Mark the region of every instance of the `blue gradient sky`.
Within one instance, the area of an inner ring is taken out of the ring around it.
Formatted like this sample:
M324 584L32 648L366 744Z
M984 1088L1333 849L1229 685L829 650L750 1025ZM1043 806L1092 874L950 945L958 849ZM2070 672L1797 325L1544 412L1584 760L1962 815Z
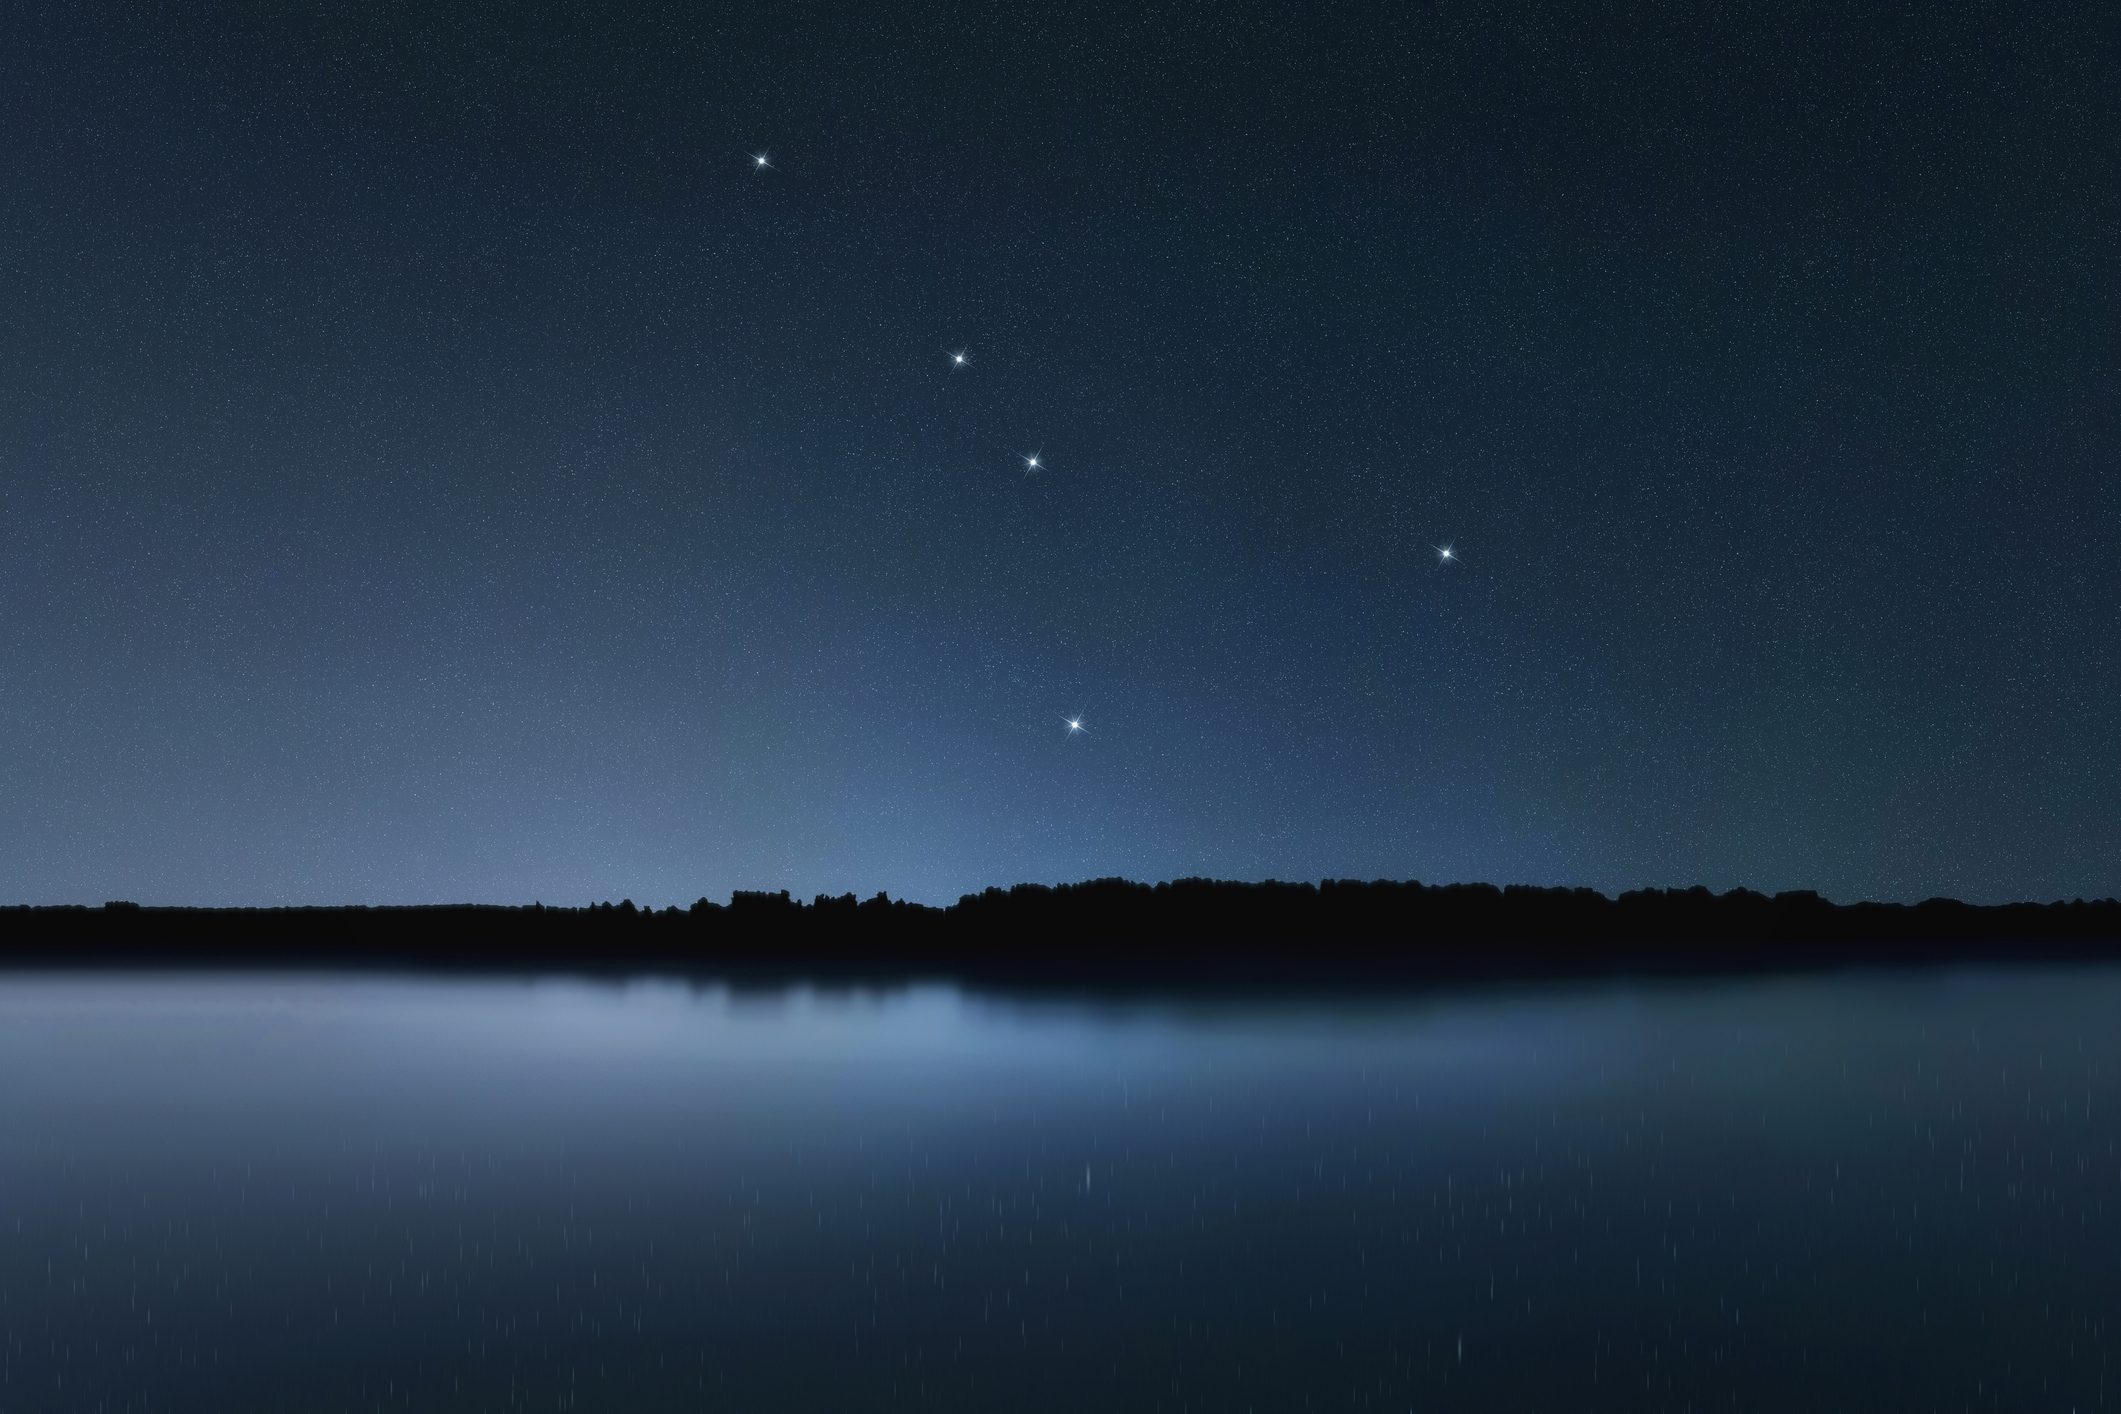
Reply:
M739 886L948 898L990 884L1126 873L1818 888L1834 897L2066 898L2121 889L2121 479L2117 479L2115 100L2091 5L1907 18L1771 7L1715 23L1441 6L907 12L841 5L711 17L691 6L305 11L210 4L156 12L92 3L0 20L15 72L0 112L0 899L228 903L718 897Z

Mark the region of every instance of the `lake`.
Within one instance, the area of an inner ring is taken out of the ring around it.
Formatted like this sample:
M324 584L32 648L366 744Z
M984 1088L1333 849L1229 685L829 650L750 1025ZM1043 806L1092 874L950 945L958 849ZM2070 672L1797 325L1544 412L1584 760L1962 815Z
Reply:
M694 983L270 974L0 974L0 1414L70 1411L675 1410L2084 1410L2107 1408L2121 1286L2121 969L2057 967L1495 987L1353 997L1059 997L928 986L870 992Z

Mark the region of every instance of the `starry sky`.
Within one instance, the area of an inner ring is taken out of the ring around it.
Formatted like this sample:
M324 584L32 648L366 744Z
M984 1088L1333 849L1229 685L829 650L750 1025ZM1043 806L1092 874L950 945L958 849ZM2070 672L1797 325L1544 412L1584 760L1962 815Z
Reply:
M1835 898L2053 898L2121 891L2121 313L2115 52L2096 6L1276 6L132 5L87 0L0 19L0 900L241 903L630 898L658 905L750 887L948 899L985 885L1118 874L1817 888Z

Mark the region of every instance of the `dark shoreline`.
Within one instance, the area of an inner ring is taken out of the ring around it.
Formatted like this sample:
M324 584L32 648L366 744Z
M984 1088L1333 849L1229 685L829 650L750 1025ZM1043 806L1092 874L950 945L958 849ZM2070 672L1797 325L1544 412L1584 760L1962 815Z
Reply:
M1611 898L1589 890L1402 883L1249 884L1194 880L1152 885L1102 879L1078 885L992 889L943 908L847 895L800 903L783 894L737 893L731 902L649 912L627 903L576 908L482 905L236 909L107 906L0 907L0 968L243 967L710 975L765 984L806 979L837 985L890 985L931 978L1055 990L1145 986L1249 990L1612 975L1690 975L1966 962L2045 962L2121 957L2121 901L1976 906L1955 902L1835 905L1811 893L1642 889Z

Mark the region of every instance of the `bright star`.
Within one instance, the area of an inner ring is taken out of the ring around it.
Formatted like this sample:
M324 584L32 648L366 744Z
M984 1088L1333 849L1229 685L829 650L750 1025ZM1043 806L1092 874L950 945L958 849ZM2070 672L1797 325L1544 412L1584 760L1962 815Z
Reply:
M964 367L968 362L968 352L963 350L950 353L950 358L953 368Z
M772 168L768 154L762 153L751 154L755 170L767 170Z
M1041 469L1041 453L1034 453L1022 457L1028 472L1034 472Z
M1072 736L1087 731L1079 715L1069 716L1064 715L1060 718L1066 724L1068 735Z
M1433 546L1437 551L1440 563L1450 563L1458 560L1454 548L1448 544Z

